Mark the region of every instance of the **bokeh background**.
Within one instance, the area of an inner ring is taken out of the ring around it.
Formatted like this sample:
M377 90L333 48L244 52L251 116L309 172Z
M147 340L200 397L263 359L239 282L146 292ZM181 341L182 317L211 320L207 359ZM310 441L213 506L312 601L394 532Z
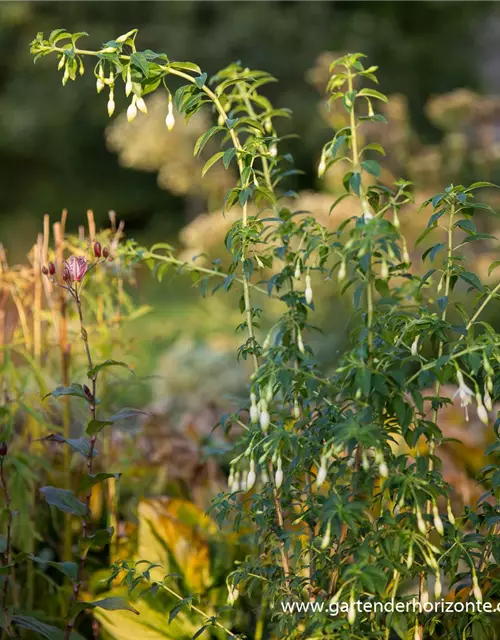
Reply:
M429 99L463 87L483 95L494 95L500 87L499 60L500 7L494 2L144 2L0 2L0 117L3 124L0 140L0 236L19 259L29 243L29 232L37 233L43 213L69 208L69 223L76 229L79 216L92 207L99 222L107 219L107 211L114 208L125 221L129 233L145 238L174 237L184 224L207 207L207 192L187 193L178 185L168 189L168 167L159 185L157 166L141 157L125 163L105 132L109 126L103 94L96 98L90 67L84 77L66 90L61 86L55 60L42 60L34 67L28 48L35 33L61 27L90 33L89 48L137 26L140 30L139 45L168 53L172 59L196 61L210 74L233 60L272 72L280 82L270 87L269 95L279 105L293 109L293 121L284 123L284 131L297 132L301 137L288 143L302 174L294 186L303 190L318 187L314 171L320 148L331 133L327 122L321 113L320 96L311 72L324 52L364 51L380 69L381 91L405 97L404 113L399 114L422 145L440 145L447 128L428 112ZM120 96L118 112L126 107L124 97ZM174 144L164 152L175 156Z

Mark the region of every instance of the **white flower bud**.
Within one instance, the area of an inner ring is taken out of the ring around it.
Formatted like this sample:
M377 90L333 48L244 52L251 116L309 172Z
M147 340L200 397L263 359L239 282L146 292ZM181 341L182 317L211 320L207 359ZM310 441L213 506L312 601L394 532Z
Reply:
M300 260L297 260L295 270L294 277L296 280L300 280L301 276L301 269Z
M173 105L171 96L169 96L169 99L167 115L165 121L168 131L172 131L173 128L175 124L175 118L173 112Z
M293 417L298 420L300 417L300 408L297 400L294 401L293 413Z
M271 157L275 158L276 157L278 152L276 144L272 144L269 149L269 154L270 152Z
M382 478L387 478L388 476L388 469L387 465L385 461L382 461L379 465L379 473Z
M66 56L64 55L62 55L59 61L58 68L58 70L62 70L62 69L66 63Z
M326 161L324 153L324 151L321 156L320 162L318 168L318 177L322 178L326 170Z
M250 462L250 469L247 476L246 484L247 490L249 490L254 486L256 479L255 467L255 463L252 459Z
M138 110L145 114L147 114L147 106L143 98L141 97L137 97L136 104Z
M444 535L444 528L443 523L439 515L439 513L436 505L433 505L433 523L435 528L438 533L442 536Z
M411 353L414 357L415 356L418 354L418 348L419 336L416 336L411 346Z
M231 585L227 585L228 593L227 600L228 604L232 606L235 603L239 596L239 592L238 588Z
M330 544L331 538L331 521L329 521L326 528L321 544L321 549L323 550L328 548Z
M481 588L480 590L479 584L477 578L477 577L474 573L473 578L473 594L476 599L478 602L482 602L483 598Z
M352 594L349 603L348 614L347 616L348 622L351 626L354 625L356 618L356 611L354 603L354 597Z
M491 377L492 376L488 376L486 383L487 389L490 394L494 393L493 392L493 381Z
M487 410L489 411L493 411L493 406L491 396L488 390L486 388L483 398L484 405Z
M316 480L316 486L319 490L325 481L327 476L327 472L326 459L322 457Z
M384 259L382 262L381 268L380 277L385 280L389 277L389 270L387 262Z
M125 87L125 93L128 98L132 92L132 82L131 78L130 67L127 73L127 77Z
M417 622L416 626L415 624L413 640L422 640L421 636L419 623Z
M429 595L427 590L425 588L422 592L421 596L420 601L423 607L424 606L429 602Z
M273 386L271 382L269 382L269 383L266 390L266 400L267 404L270 404L272 402L273 398Z
M478 396L479 398L477 408L477 414L479 419L484 423L482 424L488 425L489 421L488 413L485 407L482 403L482 399Z
M440 576L437 572L435 581L434 590L435 599L438 600L441 598L442 592L442 586Z
M96 90L98 94L104 89L105 85L104 80L103 82L102 78L98 77L96 81Z
M450 502L448 502L447 509L447 514L449 522L453 525L455 525L455 519L454 515L452 511Z
M283 482L283 472L281 468L278 468L275 474L275 484L277 489L279 489L281 486Z
M338 275L338 281L341 282L345 279L346 275L346 265L344 261L342 261L339 268Z
M301 333L299 329L297 337L297 344L299 351L303 354L305 354L305 349Z
M240 471L236 471L234 475L233 484L232 482L231 490L233 493L239 491L240 487Z
M108 116L111 117L115 111L115 107L114 94L113 90L111 88L109 95L108 103L107 104L107 108Z
M129 123L132 122L137 115L136 98L134 94L132 101L127 110L127 119Z
M406 564L406 566L409 570L413 564L414 559L414 555L413 544L410 544Z
M306 284L305 295L306 301L309 305L312 303L313 295L311 284L311 280L309 274L307 274L305 280Z
M69 78L69 69L67 65L66 65L62 80L62 85L65 86Z
M266 407L266 409L262 409L260 413L260 425L264 433L267 433L270 423L270 416Z
M231 465L230 471L227 482L229 489L231 489L234 482L234 470L232 466Z
M427 531L426 524L422 516L420 509L417 507L416 517L417 519L417 525L418 529L422 535L426 535Z

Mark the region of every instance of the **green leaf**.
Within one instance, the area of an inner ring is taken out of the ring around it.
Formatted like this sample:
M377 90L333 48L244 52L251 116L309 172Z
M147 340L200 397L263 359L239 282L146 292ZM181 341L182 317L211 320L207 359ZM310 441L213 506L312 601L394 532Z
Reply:
M375 90L370 88L362 88L357 94L357 96L374 98L382 101L386 103L388 102L388 98L383 94L378 91Z
M224 156L224 152L222 151L218 151L220 152L215 153L205 164L202 170L202 177L206 174L211 167L222 157Z
M190 71L197 72L195 73L201 74L201 70L199 66L191 62L171 62L169 66L174 69Z
M478 240L488 240L490 239L497 240L497 238L490 234L481 233L477 234L473 234L466 237L463 241L464 243L471 242Z
M123 408L107 420L113 423L125 419L136 417L140 415L149 415L148 412L132 408Z
M102 369L107 367L116 366L122 367L128 369L131 373L135 375L134 371L128 366L125 362L109 359L104 362L97 365L88 371L87 377L92 378L98 374Z
M82 493L86 491L91 487L110 478L119 479L120 474L116 474L103 472L100 472L96 474L87 474L82 476L79 483L78 488L78 493Z
M88 457L90 452L90 442L85 438L66 439L59 434L51 434L39 440L45 442L44 441L65 444L69 445L74 451L80 454L84 457ZM96 453L94 450L94 457Z
M199 89L200 89L205 85L207 78L208 77L206 71L199 76L196 79L195 77L195 82Z
M223 157L223 164L226 170L229 166L233 158L235 157L236 153L236 149L234 148L229 148L224 152Z
M104 428L109 425L113 424L113 421L91 420L88 424L86 431L87 435L92 436L100 432Z
M46 624L30 616L22 615L14 615L12 618L12 623L21 628L31 631L48 640L64 640L65 634L64 632L56 627ZM71 632L71 640L85 640L81 635L76 632Z
M32 555L27 556L35 563L43 565L52 567L59 571L73 581L76 581L78 577L78 565L74 562L60 562L48 561L42 558L37 557Z
M483 291L483 287L477 275L471 272L464 272L459 274L460 279L461 278L470 285L474 288L480 291Z
M124 598L115 596L110 596L97 601L89 602L78 602L74 607L76 611L81 611L87 609L101 608L110 611L123 610L132 612L139 616L139 612L129 603Z
M361 177L360 173L356 172L352 174L350 178L349 183L349 184L352 189L356 195L360 196Z
M207 131L200 136L195 143L193 155L199 155L211 137L216 133L223 130L223 127L217 125L212 127ZM153 249L150 250L153 251Z
M479 188L491 187L492 188L499 188L498 185L485 181L479 181L472 184L466 189L465 190L466 193Z
M136 67L140 69L144 76L147 76L149 71L149 63L144 53L140 52L135 52L131 54L130 59L131 63Z
M60 386L48 393L44 395L42 399L52 396L56 398L64 396L73 396L78 397L90 402L83 389L82 385L74 383L67 387Z
M108 527L110 528L96 530L94 534L86 537L85 541L85 545L90 548L91 547L102 547L108 544L111 540L114 533L114 527Z
M41 487L40 492L47 502L47 503L56 507L66 513L71 513L80 516L84 516L86 512L86 505L82 502L78 500L72 491L61 489L51 486Z
M381 168L379 163L374 160L365 160L361 162L361 166L369 173L374 176L378 178L380 177Z

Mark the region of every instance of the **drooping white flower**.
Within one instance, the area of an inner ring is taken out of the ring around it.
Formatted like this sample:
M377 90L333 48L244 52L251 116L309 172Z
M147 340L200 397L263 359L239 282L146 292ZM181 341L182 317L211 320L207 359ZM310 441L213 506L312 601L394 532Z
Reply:
M260 406L260 425L265 434L266 434L270 424L270 416L267 407L267 402L263 399L261 399Z
M107 108L108 116L111 118L115 110L114 92L111 88L109 95L108 103L107 104Z
M419 336L416 336L411 346L411 354L414 356L418 355L418 350Z
M305 280L306 285L305 292L305 296L307 304L311 305L313 297L313 293L311 285L311 279L309 274L307 274Z
M438 574L437 572L434 587L434 591L435 599L438 600L441 598L442 592L442 585L439 572Z
M127 97L129 97L132 91L132 81L131 77L130 66L127 72L127 77L125 87L125 93Z
M342 261L339 268L338 275L338 281L341 282L345 279L346 275L346 265L345 261L342 260Z
M417 525L418 529L422 535L426 535L427 533L427 528L421 512L419 508L417 507L416 515L417 521Z
M479 393L477 395L476 393L477 407L477 414L482 423L487 426L489 422L488 412L483 404L483 401Z
M275 475L275 485L278 490L282 485L284 477L282 469L282 462L281 457L278 458L278 462L277 469Z
M321 156L320 162L318 168L318 177L322 178L326 170L326 160L324 152L323 152Z
M444 535L444 528L443 523L439 515L439 513L436 505L434 503L433 508L433 523L435 528L438 533L442 536Z
M447 510L447 514L449 522L453 525L455 524L455 519L454 515L452 511L450 502L448 500Z
M457 371L457 378L459 385L458 389L453 396L454 399L458 394L460 401L461 407L464 409L467 422L469 419L468 410L468 406L472 401L471 399L474 394L470 388L466 385L461 371Z
M319 490L325 481L327 476L327 466L325 457L322 457L316 480L316 486Z
M387 478L388 476L388 468L386 463L383 459L382 461L379 465L379 473L382 478Z
M474 596L478 602L482 602L483 599L482 592L479 585L478 580L476 575L474 574L472 579L473 583L473 589L472 591Z
M331 521L328 521L327 525L321 544L321 549L326 549L329 547L331 539Z
M351 626L354 625L356 618L356 611L354 602L354 598L352 595L349 603L348 614L347 616L348 622Z

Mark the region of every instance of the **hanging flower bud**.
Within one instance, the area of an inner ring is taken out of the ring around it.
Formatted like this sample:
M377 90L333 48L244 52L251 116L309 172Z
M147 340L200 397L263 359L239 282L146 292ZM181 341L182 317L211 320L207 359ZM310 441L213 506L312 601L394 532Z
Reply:
M449 500L448 502L447 507L447 514L449 522L453 525L455 525L455 518L451 508L451 504Z
M147 114L147 106L143 98L139 96L136 101L136 105L139 111L140 111L145 114Z
M488 412L483 404L483 403L482 399L479 393L476 394L477 408L477 414L479 419L487 426L489 422Z
M444 528L443 523L440 517L436 504L433 504L433 523L435 528L438 533L442 536L444 535Z
M324 550L328 548L330 544L331 538L331 521L328 521L324 535L321 544L321 549Z
M396 229L399 229L400 227L400 223L398 215L397 210L398 209L394 208L393 213L393 224Z
M324 151L323 150L318 168L318 176L319 178L323 177L324 174L326 170L326 160Z
M488 412L489 411L493 411L493 406L491 397L490 393L488 389L486 389L483 398L484 405Z
M130 66L127 71L125 90L126 97L129 97L132 91L132 83Z
M434 591L435 599L438 600L441 598L442 592L442 585L440 577L440 572L436 573L434 588Z
M173 128L175 124L175 117L173 111L173 107L172 98L170 94L169 97L168 108L167 115L165 121L168 131L172 131Z
M236 471L234 475L233 482L231 487L231 491L234 493L240 490L240 471Z
M83 385L83 390L85 394L85 395L90 402L93 402L94 400L92 393L87 385Z
M296 280L300 280L301 276L301 267L300 260L297 260L295 268L294 277Z
M263 485L267 485L269 482L269 476L266 470L264 469L261 471L260 478Z
M260 420L260 425L264 433L267 433L270 423L270 417L269 413L267 409L267 405L266 401L262 399L261 402L261 409L259 418Z
M300 417L300 408L297 400L294 401L293 413L293 417L298 420Z
M229 490L230 489L231 489L234 482L234 469L231 465L230 470L230 471L227 482Z
M112 87L110 90L109 97L107 105L107 110L109 118L110 116L111 118L115 110L114 91Z
M93 248L94 252L94 256L97 258L100 258L102 254L101 244L97 241L94 244Z
M427 528L421 512L419 507L417 506L416 516L417 520L417 525L418 529L422 535L426 535L427 533Z
M127 119L129 123L132 122L137 115L137 107L136 105L137 97L134 95L130 104L127 110Z
M382 460L379 465L379 473L382 478L387 478L389 474L388 473L388 468L386 463L385 460L382 459Z
M303 354L305 354L305 348L300 330L298 330L297 339L297 344L299 351Z
M0 457L4 457L7 455L8 451L8 446L6 442L4 440L0 445Z
M50 262L48 267L49 273L52 276L54 276L56 272L56 268L54 263L52 262Z
M67 64L66 65L62 80L62 85L65 86L69 78L69 68Z
M233 606L239 596L239 592L238 588L228 584L227 586L228 592L228 594L227 601L229 605Z
M278 458L278 463L277 470L275 474L275 483L276 489L279 489L282 485L283 481L283 477L282 464L281 457Z
M316 486L319 490L325 481L327 476L327 462L325 457L322 457L316 480Z
M427 589L423 589L422 594L421 592L420 602L422 606L425 606L429 601L429 595Z
M306 285L305 292L305 296L307 304L309 305L312 303L313 295L311 284L311 279L309 274L307 274L305 280Z
M277 146L276 144L272 144L269 149L269 154L270 152L271 157L275 158L277 156L278 152Z
M368 458L365 452L366 451L362 451L361 463L362 467L366 474L369 471L370 467Z
M79 75L82 76L83 76L85 71L83 62L81 58L79 60Z
M416 336L411 346L411 354L414 356L418 355L418 350L419 336Z
M345 279L346 275L346 265L345 261L342 260L342 261L339 268L338 275L338 281L341 282Z
M414 558L414 556L413 543L410 543L406 564L407 569L410 569L413 564Z
M246 485L247 490L249 490L254 486L256 479L255 467L255 463L254 460L250 460L250 468L247 476Z
M256 401L256 395L253 393L250 394L251 403L250 412L250 416L251 422L255 424L259 421L259 414L260 414Z
M270 381L267 387L266 392L266 401L269 405L272 402L273 398L273 386L271 381Z
M472 580L473 582L473 594L476 599L478 602L482 602L483 598L481 590L478 581L477 576L474 572Z
M462 373L459 369L457 372L457 380L459 384L458 389L453 396L454 399L458 394L460 401L461 407L464 409L467 422L469 420L468 409L468 405L472 402L471 398L473 394L472 390L465 384Z
M415 625L414 631L413 640L422 640L420 631L420 627L418 621L417 622Z
M491 376L488 376L487 378L486 385L488 391L491 395L493 392L493 381Z
M48 276L49 272L48 268L44 265L41 270L42 270L42 274L46 276Z
M98 77L96 81L96 90L98 94L104 89L105 85L105 84L102 78L100 77Z
M351 590L351 595L349 603L348 612L347 618L348 622L351 626L354 625L356 618L356 612L354 600L354 594Z
M107 259L109 255L109 249L106 247L104 247L102 251L102 254L105 259Z
M66 57L63 53L60 58L58 66L58 70L62 70L62 69L66 63Z
M374 112L373 107L371 101L368 101L368 117L372 117L375 115Z

